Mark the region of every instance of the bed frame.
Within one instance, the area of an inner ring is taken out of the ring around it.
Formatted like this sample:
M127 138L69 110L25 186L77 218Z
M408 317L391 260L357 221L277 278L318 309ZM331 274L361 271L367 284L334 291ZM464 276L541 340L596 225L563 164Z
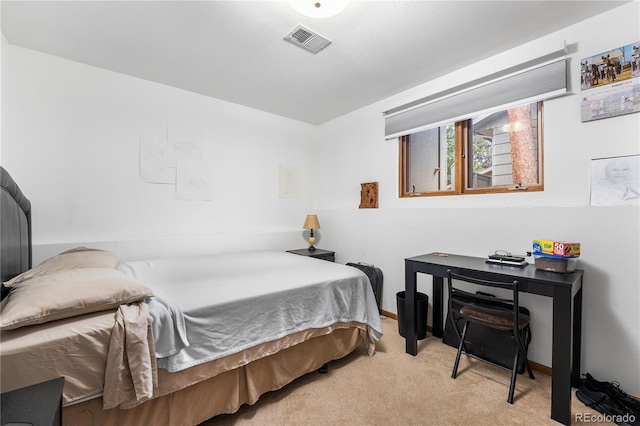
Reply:
M63 425L100 425L147 424L172 426L179 425L196 425L219 414L236 412L243 404L254 404L263 393L279 389L301 376L316 371L330 361L341 358L357 349L363 342L363 335L357 327L328 330L313 338L245 365L214 376L203 374L204 379L196 380L189 386L169 394L156 397L130 409L113 408L103 411L102 398L98 397L63 407ZM29 269L32 265L31 204L6 170L1 168L1 207L2 216L0 233L1 273L3 282ZM159 370L159 380L171 380L177 373L168 373L164 370ZM204 370L208 368L206 363L197 367Z
M31 220L31 203L24 195L14 180L4 168L0 166L0 213L1 217L0 240L1 259L0 272L0 280L4 282L32 267Z

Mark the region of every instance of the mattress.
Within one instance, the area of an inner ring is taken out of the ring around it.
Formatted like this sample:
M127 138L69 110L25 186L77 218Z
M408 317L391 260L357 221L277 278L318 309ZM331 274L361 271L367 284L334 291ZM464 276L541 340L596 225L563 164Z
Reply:
M114 321L115 309L46 323L2 332L2 346L0 362L2 366L1 383L3 392L63 376L66 378L63 399L65 405L102 395L105 376L106 362Z
M284 252L256 251L140 261L121 263L117 268L153 290L154 297L145 301L152 318L158 367L174 372L232 355L253 347L310 329L322 329L336 324L357 322L365 325L371 352L382 334L379 314L374 295L366 275L356 268Z

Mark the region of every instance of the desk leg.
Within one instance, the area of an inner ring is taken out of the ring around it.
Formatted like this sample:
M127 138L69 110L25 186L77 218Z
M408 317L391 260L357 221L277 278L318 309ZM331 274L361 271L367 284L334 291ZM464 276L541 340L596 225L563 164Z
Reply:
M571 374L571 383L573 387L579 387L581 376L581 341L582 319L582 285L573 298L573 337L572 350L573 356Z
M566 287L554 286L553 303L552 380L552 389L551 418L565 425L569 425L571 420L571 364L572 354L571 350L572 342L572 307L571 288Z
M405 313L407 320L408 327L405 331L406 339L406 353L413 355L417 355L417 340L416 317L415 307L416 291L416 273L411 262L405 261Z
M433 336L443 338L443 277L433 276L433 299L432 303L433 309L433 321L432 332Z

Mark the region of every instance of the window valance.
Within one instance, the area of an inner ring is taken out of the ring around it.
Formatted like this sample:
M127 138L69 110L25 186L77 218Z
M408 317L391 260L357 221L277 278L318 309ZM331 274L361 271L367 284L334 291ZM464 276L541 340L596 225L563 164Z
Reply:
M470 118L477 115L507 108L514 105L529 103L561 96L567 93L567 66L563 49L520 65L412 102L385 112L385 138L390 139L443 124Z

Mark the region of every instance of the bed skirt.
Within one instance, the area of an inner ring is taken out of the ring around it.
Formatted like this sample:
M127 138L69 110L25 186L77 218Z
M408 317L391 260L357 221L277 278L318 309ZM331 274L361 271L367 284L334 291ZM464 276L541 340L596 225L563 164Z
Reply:
M151 424L158 426L196 425L219 414L235 413L244 404L252 405L257 402L260 396L267 392L280 389L297 378L319 369L324 363L344 357L352 352L365 341L366 334L360 327L338 328L327 334L318 336L231 370L226 371L174 392L154 398L130 409L122 409L116 408L102 411L102 397L63 407L63 425L68 426L85 426L112 425L116 426ZM206 363L200 366L200 369L208 368ZM166 375L182 374L179 372ZM277 341L270 344L277 345Z

